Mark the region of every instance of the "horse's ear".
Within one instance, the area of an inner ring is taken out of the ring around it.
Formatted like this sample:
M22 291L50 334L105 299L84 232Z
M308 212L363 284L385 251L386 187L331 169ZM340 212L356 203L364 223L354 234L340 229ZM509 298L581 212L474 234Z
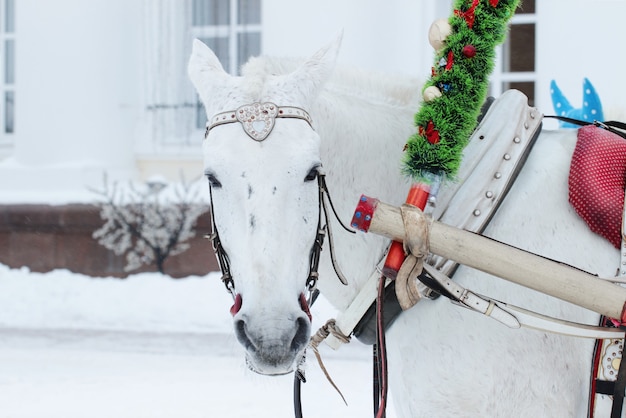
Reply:
M194 39L191 56L188 65L188 74L192 82L199 93L204 93L207 88L225 78L230 78L229 74L225 72L219 60L213 51L206 45L198 39Z
M295 72L290 75L290 78L305 97L316 97L333 72L344 32L340 32L335 40L318 51L310 58L303 63Z

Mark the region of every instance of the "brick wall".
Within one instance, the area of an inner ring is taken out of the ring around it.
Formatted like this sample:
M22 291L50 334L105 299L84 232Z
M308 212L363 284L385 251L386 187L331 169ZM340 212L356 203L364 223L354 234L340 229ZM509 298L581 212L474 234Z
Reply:
M31 271L44 272L56 269L64 269L92 276L104 276L125 277L129 274L141 271L157 271L153 266L145 266L141 269L128 273L124 271L125 258L117 255L99 244L92 237L92 233L103 225L97 205L73 204L60 206L38 205L0 205L0 263L16 268L27 266ZM170 257L165 261L164 269L167 274L173 277L183 277L191 275L203 275L211 271L219 270L209 241L202 237L210 231L210 215L206 213L199 218L195 228L196 236L189 242L191 247L180 255Z

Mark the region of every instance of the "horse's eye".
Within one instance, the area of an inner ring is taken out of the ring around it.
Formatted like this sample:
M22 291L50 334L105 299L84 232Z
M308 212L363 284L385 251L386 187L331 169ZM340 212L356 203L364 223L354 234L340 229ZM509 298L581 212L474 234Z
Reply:
M316 165L309 171L304 180L305 182L309 182L315 180L317 177L319 173L319 166Z
M214 188L219 188L223 186L221 184L214 174L210 173L207 173L206 175L209 182L210 186Z

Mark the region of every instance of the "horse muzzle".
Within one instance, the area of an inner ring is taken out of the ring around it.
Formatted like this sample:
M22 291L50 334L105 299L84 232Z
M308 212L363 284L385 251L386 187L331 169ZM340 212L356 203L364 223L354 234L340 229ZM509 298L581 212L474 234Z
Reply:
M251 370L262 375L280 375L289 373L293 371L300 355L306 347L309 341L311 329L311 320L307 309L303 308L297 312L280 314L280 312L273 312L269 309L268 315L257 315L253 317L249 311L241 310L234 315L234 325L236 337L246 350L246 363Z

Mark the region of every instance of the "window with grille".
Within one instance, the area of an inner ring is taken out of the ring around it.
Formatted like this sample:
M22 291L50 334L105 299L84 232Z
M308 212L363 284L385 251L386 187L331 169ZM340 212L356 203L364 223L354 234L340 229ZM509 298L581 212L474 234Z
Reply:
M0 99L0 151L6 151L12 147L13 139L13 134L15 131L15 70L15 0L0 0L0 76L1 80Z
M497 97L503 92L509 89L518 89L528 97L530 107L535 105L536 65L535 57L536 53L535 43L536 31L536 23L535 0L524 0L512 19L509 33L503 45L500 47L490 90L492 96Z
M241 65L247 61L249 57L259 55L261 51L261 0L193 0L192 7L192 35L207 44L216 54L225 70L231 74L235 75L239 74ZM198 129L204 129L206 122L206 115L200 102L198 100L196 115L196 125Z

